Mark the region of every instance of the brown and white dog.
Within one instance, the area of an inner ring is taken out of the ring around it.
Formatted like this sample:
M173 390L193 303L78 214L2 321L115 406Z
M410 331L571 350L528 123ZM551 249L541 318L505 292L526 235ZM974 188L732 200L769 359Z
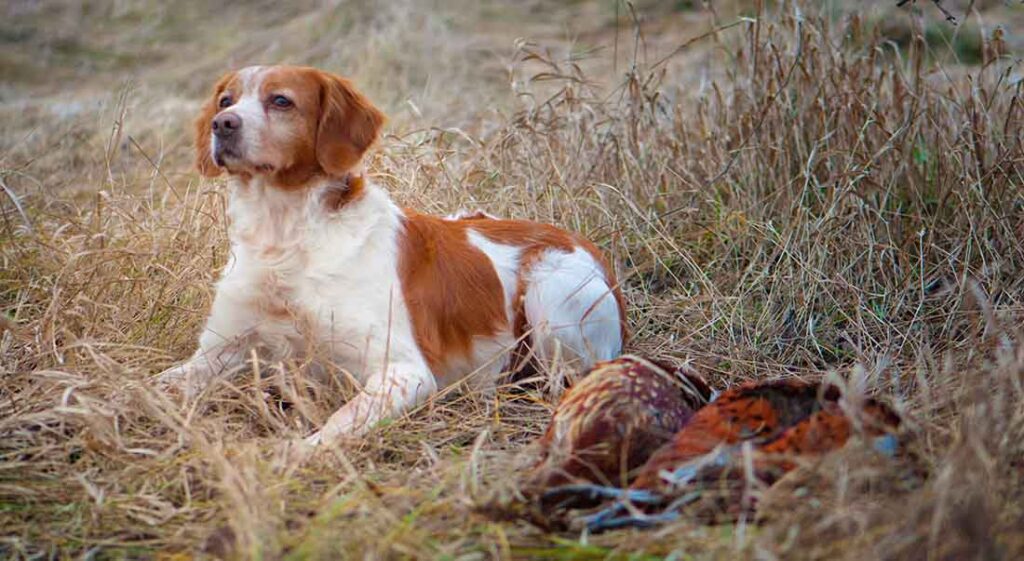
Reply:
M400 208L361 172L361 157L376 140L385 117L348 80L313 68L255 65L222 77L196 123L197 166L206 177L228 173L231 255L218 283L211 312L193 358L160 374L160 382L193 396L218 377L239 372L254 348L275 359L301 355L315 346L333 364L352 373L363 385L360 393L331 416L322 429L306 440L313 445L360 433L378 421L414 408L440 389L472 374L487 385L509 367L520 340L528 341L536 361L575 361L581 369L619 354L626 334L623 302L611 270L594 244L551 226L524 221L498 220L482 213L461 217L439 218Z

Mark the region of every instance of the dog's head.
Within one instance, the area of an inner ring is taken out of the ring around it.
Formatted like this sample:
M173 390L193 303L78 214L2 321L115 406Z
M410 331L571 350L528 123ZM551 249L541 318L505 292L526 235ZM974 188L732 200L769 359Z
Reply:
M384 115L344 78L312 68L288 66L252 66L223 76L216 84L212 95L205 103L196 124L196 149L197 167L205 176L216 176L223 172L249 177L264 176L275 186L289 189L301 186L317 175L341 177L353 169L376 139L385 119Z

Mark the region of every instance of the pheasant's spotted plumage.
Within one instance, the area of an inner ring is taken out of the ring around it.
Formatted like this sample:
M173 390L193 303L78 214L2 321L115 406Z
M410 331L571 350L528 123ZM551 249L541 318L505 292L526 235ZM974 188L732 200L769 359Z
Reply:
M793 456L824 453L843 446L852 433L851 421L838 404L839 394L837 388L793 380L752 382L724 392L716 401L698 411L687 425L667 444L654 453L640 471L633 488L657 490L673 483L660 475L710 453L717 448L749 441L761 457L772 454ZM868 434L877 435L887 428L895 427L900 421L890 410L874 400L868 400L861 409L861 419ZM778 464L769 458L764 464ZM766 473L761 479L775 479Z
M551 486L580 481L627 484L631 473L646 461L650 453L669 440L711 396L711 391L705 382L689 367L672 367L634 356L627 355L617 359L600 363L566 392L559 404L546 431L540 440L541 458L531 474L527 489L543 489Z
M673 519L682 505L704 498L703 490L711 486L725 491L717 507L733 513L741 509L742 486L751 481L769 485L797 466L799 462L842 447L858 429L890 453L894 440L892 433L901 421L890 408L875 400L868 400L845 411L839 402L840 392L835 387L792 380L748 383L724 392L713 402L697 411L676 435L648 458L629 487L625 489L590 485L569 485L551 489L545 495L545 504L579 504L580 495L588 499L617 499L614 504L584 520L590 528L597 530L629 525L646 525ZM750 451L751 474L744 469L744 450ZM660 514L644 514L626 506L630 503L643 506L646 511Z

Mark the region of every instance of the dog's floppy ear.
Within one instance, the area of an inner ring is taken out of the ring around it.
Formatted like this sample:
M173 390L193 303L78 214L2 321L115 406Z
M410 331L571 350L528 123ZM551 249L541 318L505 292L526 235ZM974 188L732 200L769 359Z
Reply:
M195 137L196 167L203 176L212 177L219 176L223 170L214 162L211 148L212 120L219 111L219 99L228 84L234 77L236 73L232 72L221 77L215 85L211 94L202 106L200 113L195 122Z
M341 176L356 166L366 151L376 140L386 117L368 99L356 90L348 80L333 74L321 72L321 109L316 142L316 155L319 165L328 175Z

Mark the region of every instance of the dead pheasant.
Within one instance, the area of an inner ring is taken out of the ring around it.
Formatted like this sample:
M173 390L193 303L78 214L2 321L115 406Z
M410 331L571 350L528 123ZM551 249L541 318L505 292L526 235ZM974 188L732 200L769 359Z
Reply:
M583 500L614 499L615 503L583 519L589 529L598 531L625 526L646 526L676 519L680 508L703 498L706 484L719 483L736 490L750 480L768 486L803 461L842 447L853 433L860 431L872 438L875 448L890 455L896 451L894 432L900 423L899 417L889 408L875 400L868 400L848 413L839 403L840 391L832 386L789 380L745 384L725 392L715 401L698 411L674 438L651 455L630 487L626 489L588 484L567 485L547 491L543 496L545 504L579 504ZM744 449L750 450L751 470L743 469ZM728 503L736 503L737 493L726 493ZM736 504L722 504L724 510L736 510Z
M614 360L599 363L583 378L569 389L559 403L546 431L540 440L541 457L529 476L524 488L527 493L573 482L614 483L627 486L636 469L645 463L651 453L670 440L698 409L708 403L712 390L690 367L676 367L630 355L625 355Z

